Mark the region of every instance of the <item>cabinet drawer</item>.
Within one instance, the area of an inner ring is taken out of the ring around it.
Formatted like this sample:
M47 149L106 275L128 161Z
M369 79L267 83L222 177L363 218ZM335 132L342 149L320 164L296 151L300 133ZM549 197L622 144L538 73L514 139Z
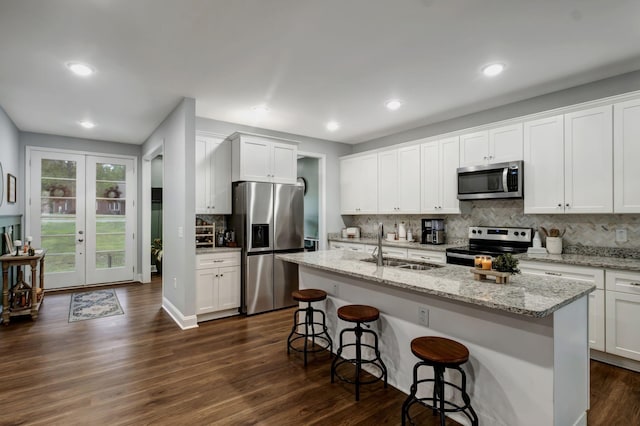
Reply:
M332 241L331 243L330 241L330 247L331 249L342 250L358 252L364 252L364 244L349 243L337 242Z
M446 253L444 252L429 251L409 249L408 252L408 259L428 262L442 264L446 264Z
M406 259L407 257L407 249L404 249L395 247L383 246L382 249L383 256L390 256L390 257ZM365 245L365 250L368 254L372 254L377 246L373 245L369 245Z
M553 276L584 281L593 282L598 289L604 289L604 270L595 268L539 262L521 261L519 267L522 273L542 275Z
M617 291L625 293L640 295L640 273L628 272L624 271L606 270L606 290L611 291Z
M212 253L208 254L196 255L196 269L202 269L222 267L231 266L236 266L240 265L240 252L227 252L225 253Z

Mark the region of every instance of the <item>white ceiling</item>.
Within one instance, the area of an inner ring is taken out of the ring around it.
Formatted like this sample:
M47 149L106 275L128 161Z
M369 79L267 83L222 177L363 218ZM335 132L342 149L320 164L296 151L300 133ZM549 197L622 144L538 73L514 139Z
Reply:
M196 115L347 143L357 143L411 128L630 71L640 69L640 0L625 0L203 0L1 0L0 5L0 103L20 130L141 144L183 96L196 98ZM71 75L64 64L71 59L86 62L96 67L97 73L88 79ZM482 66L497 60L508 66L504 74L490 80L479 73ZM384 108L384 100L397 97L405 102L401 109L392 113ZM261 103L267 103L271 111L258 119L250 108ZM98 124L92 131L80 128L76 122L89 118ZM328 120L340 121L342 127L332 134L323 127Z

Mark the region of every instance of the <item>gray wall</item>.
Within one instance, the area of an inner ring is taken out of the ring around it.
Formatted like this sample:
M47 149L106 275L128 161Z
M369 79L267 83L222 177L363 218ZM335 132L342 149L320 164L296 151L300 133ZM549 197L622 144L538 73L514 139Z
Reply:
M632 72L536 97L467 115L397 133L358 144L354 146L353 152L361 152L446 133L540 112L625 93L640 90L640 71Z
M318 165L319 161L317 158L305 157L297 160L297 176L306 178L306 192L304 196L304 237L319 238L318 233L319 207L319 195Z
M351 154L353 147L350 145L308 137L265 129L209 119L196 117L196 130L207 131L227 136L237 131L247 132L299 141L299 151L326 155L326 228L326 232L338 232L344 225L339 213L340 209L339 163L338 158L344 155Z
M3 171L2 188L2 201L0 207L0 215L19 215L23 214L24 208L24 197L21 192L24 188L24 178L20 161L19 152L19 131L11 119L0 105L0 161ZM7 174L9 173L17 177L17 202L13 204L7 203Z
M163 184L163 228L164 232L163 247L163 296L185 316L195 316L195 271L194 267L195 249L195 193L191 189L195 187L195 100L191 98L184 98L156 129L143 145L142 150L143 155L153 152L159 147L163 147L163 161L166 174Z

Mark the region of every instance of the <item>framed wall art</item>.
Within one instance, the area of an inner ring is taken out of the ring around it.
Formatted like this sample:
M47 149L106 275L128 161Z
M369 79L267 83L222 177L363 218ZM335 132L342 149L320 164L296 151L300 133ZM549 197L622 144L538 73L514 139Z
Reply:
M16 190L17 185L15 176L11 174L7 174L8 179L7 186L7 199L8 203L16 203L16 194L17 188Z

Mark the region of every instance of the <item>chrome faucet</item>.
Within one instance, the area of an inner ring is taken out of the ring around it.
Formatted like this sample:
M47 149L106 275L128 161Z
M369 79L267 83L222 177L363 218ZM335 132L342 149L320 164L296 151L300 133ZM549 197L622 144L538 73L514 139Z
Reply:
M378 243L372 254L373 258L377 260L377 266L383 266L382 240L384 236L384 230L383 223L380 222L378 225L378 229L377 233Z

